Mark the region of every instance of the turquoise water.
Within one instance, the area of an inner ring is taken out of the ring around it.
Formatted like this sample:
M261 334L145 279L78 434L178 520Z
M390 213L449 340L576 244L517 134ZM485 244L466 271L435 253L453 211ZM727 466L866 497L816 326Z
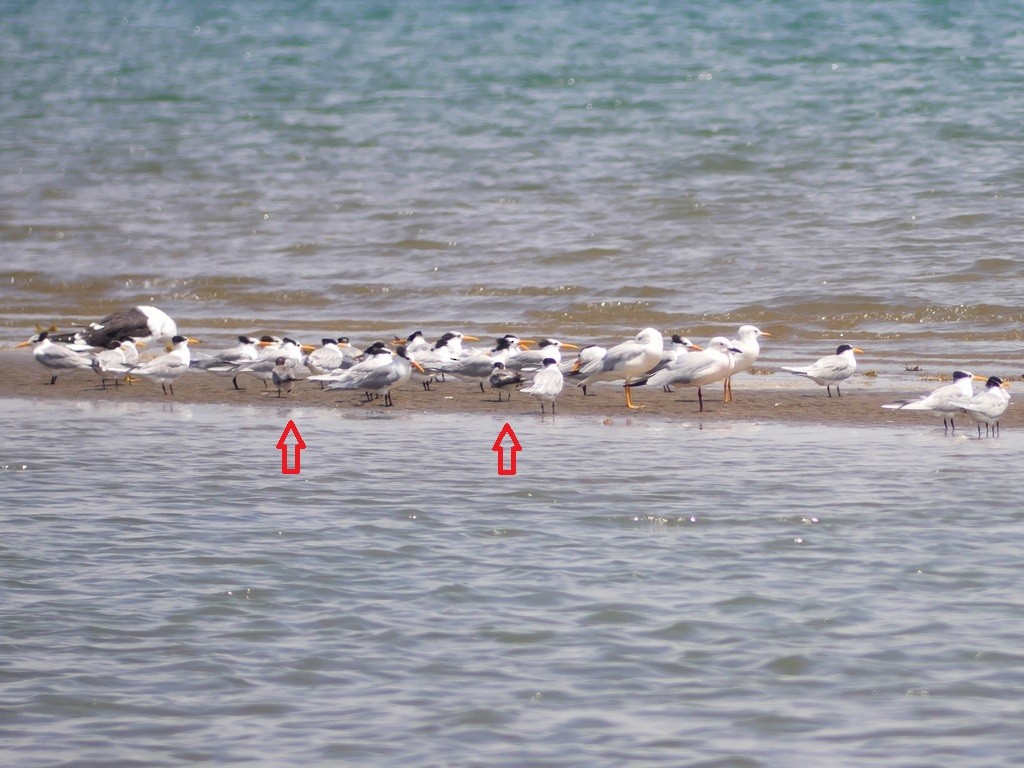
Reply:
M1016 161L1021 138L1022 10L1013 4L748 2L679 7L678 3L338 4L324 3L112 4L15 4L0 34L4 165L0 170L3 321L10 340L21 340L34 323L88 321L129 303L157 303L196 333L268 327L296 333L447 330L454 325L481 334L506 328L587 340L653 326L701 339L748 321L770 329L789 354L816 352L843 332L886 361L948 357L950 345L972 342L962 355L1000 361L1020 352L1018 231L1024 178Z
M0 468L0 729L2 762L14 765L312 765L1007 766L1020 764L1021 594L1015 471L1024 447L1011 430L990 441L916 425L891 430L744 424L703 430L653 421L523 420L518 476L498 479L490 446L502 424L483 416L352 419L328 413L180 405L145 408L5 400ZM1020 233L1024 11L1017 4L888 2L582 3L95 3L0 3L0 342L23 341L38 323L72 325L136 303L157 304L214 348L257 328L310 341L345 333L361 344L393 332L550 335L579 343L617 341L648 325L700 341L751 322L773 333L762 355L772 365L811 360L845 340L862 347L881 384L910 366L1017 374L1022 340ZM282 476L275 440L294 417L308 444L300 477Z

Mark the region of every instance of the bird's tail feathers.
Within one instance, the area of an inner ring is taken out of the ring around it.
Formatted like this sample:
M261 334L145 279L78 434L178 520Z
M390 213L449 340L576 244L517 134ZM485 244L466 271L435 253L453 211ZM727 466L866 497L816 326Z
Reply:
M920 410L927 410L927 408L923 408L920 406L921 400L902 400L880 406L885 409L897 409Z

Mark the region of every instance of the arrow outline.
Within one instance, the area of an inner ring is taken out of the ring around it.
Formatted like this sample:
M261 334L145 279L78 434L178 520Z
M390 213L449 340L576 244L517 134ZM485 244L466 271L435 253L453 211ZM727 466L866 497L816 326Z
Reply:
M519 441L510 423L506 422L492 445L492 451L497 452L497 474L500 476L509 476L516 475L517 471L516 466L516 453L522 450L522 446ZM509 468L505 468L504 454L505 448L503 444L506 437L511 438L512 444L510 448L510 457Z
M282 452L282 474L300 474L300 452L307 447L294 421L290 419L277 442L276 448ZM294 448L294 467L291 467L289 463L289 447ZM294 435L295 443L289 446L288 440L289 434Z

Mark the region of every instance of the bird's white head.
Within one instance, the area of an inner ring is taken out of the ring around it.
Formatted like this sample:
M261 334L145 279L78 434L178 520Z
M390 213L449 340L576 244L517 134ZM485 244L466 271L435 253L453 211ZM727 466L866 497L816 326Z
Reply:
M765 336L770 337L770 333L763 331L757 327L752 325L743 325L738 330L738 337L741 339L754 339Z
M662 334L656 329L648 327L642 330L636 335L635 340L638 343L645 346L657 343L659 350L663 345Z

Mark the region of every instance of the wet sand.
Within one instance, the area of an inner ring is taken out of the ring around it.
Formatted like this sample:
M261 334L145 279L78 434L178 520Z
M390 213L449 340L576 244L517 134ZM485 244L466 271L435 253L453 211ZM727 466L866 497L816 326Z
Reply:
M634 401L645 406L640 410L627 410L621 386L604 384L588 388L588 397L568 378L565 389L556 402L556 415L617 420L625 417L670 419L682 422L779 421L793 423L942 429L942 419L926 412L903 412L881 409L883 403L918 397L943 383L923 372L919 381L857 375L843 386L843 397L827 397L825 389L801 379L780 374L741 374L733 379L734 403L723 403L721 382L704 388L704 412L698 412L696 390L687 388L671 393L646 387L634 388ZM540 401L514 390L510 402L498 402L496 391L487 388L482 394L476 382L438 381L426 392L419 383L411 382L393 392L394 406L385 410L382 399L367 403L360 392L324 391L314 382L297 381L292 392L278 398L275 389L250 376L239 376L240 391L232 388L231 378L191 371L176 382L173 395L163 395L160 385L146 380L103 389L97 376L88 370L59 374L56 384L49 385L50 373L35 362L28 350L0 350L0 359L5 375L0 378L0 398L33 398L145 403L176 402L210 404L319 407L365 413L388 410L393 413L474 413L513 417L541 414ZM1002 419L1002 428L1019 427L1024 419L1012 403ZM957 419L958 431L976 435L976 426L963 414Z

